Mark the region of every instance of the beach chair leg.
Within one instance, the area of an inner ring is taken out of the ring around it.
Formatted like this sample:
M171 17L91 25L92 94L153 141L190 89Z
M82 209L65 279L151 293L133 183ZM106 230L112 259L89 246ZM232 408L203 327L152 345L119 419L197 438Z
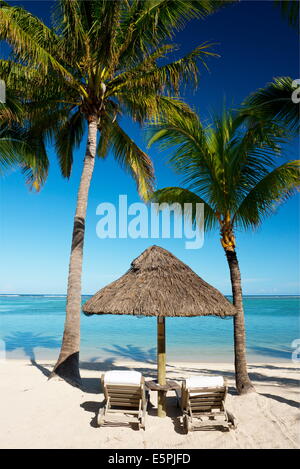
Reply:
M176 400L176 407L179 408L180 408L180 396L178 390L175 390Z
M138 426L139 430L141 429L145 430L145 410L144 408L142 412L138 417Z
M187 432L187 435L189 431L188 424L188 419L187 415L184 415L183 418L183 426L186 434Z
M145 422L147 403L147 396L144 394L142 398L140 399L139 404L139 410L137 418L138 422L138 427L139 431L141 429L145 430Z
M231 413L227 411L226 411L228 422L232 429L236 429L237 427L237 423L235 418L232 413Z
M138 423L138 426L139 430L141 429L145 430L145 424L143 419L140 419Z
M191 431L193 430L192 421L191 423L190 418L186 413L183 418L183 424L186 434L187 434Z
M105 408L101 408L103 409L100 409L97 420L98 425L101 426L104 424Z
M142 415L141 424L142 429L145 430L146 416L146 403L144 403L143 411Z

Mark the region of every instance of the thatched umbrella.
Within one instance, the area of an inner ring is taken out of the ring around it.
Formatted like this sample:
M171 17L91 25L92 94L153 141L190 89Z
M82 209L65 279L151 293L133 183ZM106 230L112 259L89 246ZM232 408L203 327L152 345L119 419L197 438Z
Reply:
M165 317L217 316L223 318L235 315L235 308L220 292L202 279L185 264L168 251L158 246L151 246L132 262L129 270L121 277L100 290L83 305L83 311L87 314L129 314L139 316L156 316L158 328L157 353L158 361L158 385L166 385L165 326ZM164 399L165 393L159 391L158 415L165 416L165 404Z

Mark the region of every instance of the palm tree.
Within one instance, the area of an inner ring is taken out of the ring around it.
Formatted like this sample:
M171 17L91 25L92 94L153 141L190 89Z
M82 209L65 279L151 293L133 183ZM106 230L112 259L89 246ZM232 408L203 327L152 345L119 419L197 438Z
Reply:
M221 238L220 240L226 256L230 272L233 300L237 313L234 319L234 335L236 386L239 393L245 393L255 390L247 373L245 330L241 278L237 255L235 233L238 228L248 229L257 227L267 215L274 213L274 207L292 195L299 184L299 161L289 161L278 166L277 163L280 152L279 145L285 133L271 123L264 126L247 126L240 115L225 111L221 117L215 117L211 125L204 127L196 115L186 117L174 116L150 126L149 146L159 141L161 149L176 147L170 159L174 168L183 179L183 187L167 187L154 192L153 201L160 203L179 203L182 208L185 203L193 203L192 220L197 223L195 203L204 203L204 229L209 230L219 226Z
M116 1L94 0L87 1L71 0L61 0L57 2L53 17L54 28L48 28L40 20L21 8L11 6L0 0L0 39L7 40L14 50L14 63L10 63L9 77L16 77L16 86L26 94L26 105L35 124L35 131L44 138L54 139L63 177L70 177L73 160L73 151L80 143L87 127L87 142L74 220L69 269L65 326L61 352L52 374L57 375L74 384L80 383L79 363L82 259L87 201L96 155L104 157L111 148L119 163L127 169L136 179L140 195L146 200L152 191L154 177L151 160L122 129L119 122L119 116L124 113L140 124L161 114L165 116L176 112L189 113L189 109L178 99L173 99L171 95L177 95L181 82L197 82L197 60L212 54L209 50L209 44L203 44L181 59L167 63L166 55L174 52L175 46L165 43L171 38L174 31L180 28L190 19L204 17L229 2L217 2L210 0L124 0ZM29 74L31 87L25 85ZM97 146L97 136L100 131L100 138Z

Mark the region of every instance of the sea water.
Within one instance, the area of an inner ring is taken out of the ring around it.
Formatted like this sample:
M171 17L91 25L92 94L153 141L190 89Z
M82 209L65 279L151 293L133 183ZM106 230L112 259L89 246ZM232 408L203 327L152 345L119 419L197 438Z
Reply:
M3 355L4 348L6 358L53 359L57 358L62 338L65 315L65 295L0 295L0 341ZM135 360L149 362L156 362L156 342L157 334L155 317L143 317L104 315L86 316L82 313L81 322L81 345L80 356L83 361ZM299 313L300 309L300 296L246 296L244 300L247 337L247 354L249 362L284 362L292 360L292 342L300 337ZM200 362L233 362L233 318L223 319L212 317L196 317L192 318L166 318L167 354L167 361ZM84 296L81 301L85 302L90 297Z

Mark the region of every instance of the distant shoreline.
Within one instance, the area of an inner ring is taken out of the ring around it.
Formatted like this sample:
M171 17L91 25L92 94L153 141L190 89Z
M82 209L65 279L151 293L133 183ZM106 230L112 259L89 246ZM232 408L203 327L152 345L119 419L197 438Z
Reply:
M66 294L40 294L36 293L28 294L16 294L0 293L0 297L42 297L63 298L67 296ZM245 294L242 296L246 297L265 298L263 297L270 298L282 297L291 298L300 298L300 293L298 294ZM94 294L83 294L80 296L91 296ZM228 294L224 294L225 297L230 297L233 295Z

